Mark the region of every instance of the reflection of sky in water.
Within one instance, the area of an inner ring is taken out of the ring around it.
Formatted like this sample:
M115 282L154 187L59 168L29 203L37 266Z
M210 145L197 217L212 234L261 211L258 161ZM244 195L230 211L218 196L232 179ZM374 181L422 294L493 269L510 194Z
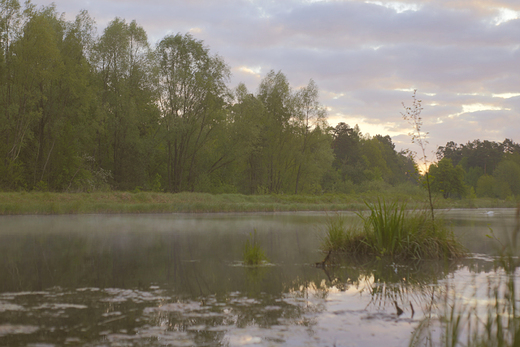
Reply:
M212 345L221 343L230 345L349 346L383 345L388 346L406 346L413 330L430 311L441 309L443 300L482 305L488 301L488 283L504 274L494 272L491 258L481 255L457 263L425 262L405 266L380 262L353 262L340 258L333 260L338 265L324 270L311 266L324 257L319 251L319 224L324 221L324 214L157 215L121 216L72 216L12 217L2 218L0 236L0 345L21 346L36 344L55 346L66 344L120 346ZM457 233L472 233L468 243L478 249L492 249L487 238L490 223L496 228L513 216L511 210L496 210L492 217L484 211L447 211L444 216L453 221ZM252 268L235 265L240 261L243 242L254 228L273 266ZM397 316L396 304L404 311Z

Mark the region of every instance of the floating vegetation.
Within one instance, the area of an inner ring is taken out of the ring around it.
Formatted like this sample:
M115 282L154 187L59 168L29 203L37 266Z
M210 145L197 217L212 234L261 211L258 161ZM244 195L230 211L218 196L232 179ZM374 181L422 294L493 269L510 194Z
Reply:
M261 247L256 240L256 229L253 234L251 232L249 237L244 244L243 257L244 264L249 265L259 265L268 260L263 249Z
M396 201L389 203L379 199L374 203L365 202L368 209L368 214L357 213L362 220L362 227L346 226L345 219L340 216L329 218L326 234L322 241L322 248L326 251L336 251L345 252L355 256L374 256L381 257L386 256L396 259L428 259L457 258L465 255L465 249L455 237L451 229L446 226L442 218L431 219L428 211L408 211L405 203Z

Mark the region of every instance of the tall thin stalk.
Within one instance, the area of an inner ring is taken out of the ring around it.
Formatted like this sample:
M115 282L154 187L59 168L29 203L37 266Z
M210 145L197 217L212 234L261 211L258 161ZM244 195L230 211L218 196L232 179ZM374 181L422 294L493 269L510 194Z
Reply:
M432 222L434 222L434 210L429 179L429 171L430 170L426 169L427 165L426 146L429 143L426 139L428 132L422 132L421 128L423 124L421 114L421 112L423 109L421 105L422 101L416 99L416 88L411 98L413 99L412 106L409 107L404 104L404 101L402 104L406 112L401 112L401 114L406 121L411 125L413 130L408 134L412 139L412 143L419 145L422 151L423 156L419 159L423 162L425 169L425 174L428 192L431 214Z

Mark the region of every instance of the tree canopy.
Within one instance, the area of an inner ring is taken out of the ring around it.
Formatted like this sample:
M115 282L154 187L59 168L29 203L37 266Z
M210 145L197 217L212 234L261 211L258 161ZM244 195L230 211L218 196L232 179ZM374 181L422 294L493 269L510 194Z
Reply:
M170 192L195 191L215 193L278 194L317 194L325 192L347 193L367 189L372 185L417 184L421 179L410 151L397 151L389 135L363 135L358 126L340 123L332 127L327 124L327 109L319 102L319 86L312 80L296 89L282 71L268 71L254 92L241 83L234 90L228 87L230 70L223 58L215 54L201 41L188 34L167 35L154 46L149 44L146 32L137 22L115 17L98 36L94 21L85 10L81 12L70 22L52 6L38 8L27 1L22 7L18 0L0 0L0 190L92 191L110 189L138 191L145 190ZM462 195L465 188L472 187L479 194L503 198L519 194L520 146L507 138L503 143L477 140L460 146L452 142L438 149L439 163L431 167L435 188L446 196Z

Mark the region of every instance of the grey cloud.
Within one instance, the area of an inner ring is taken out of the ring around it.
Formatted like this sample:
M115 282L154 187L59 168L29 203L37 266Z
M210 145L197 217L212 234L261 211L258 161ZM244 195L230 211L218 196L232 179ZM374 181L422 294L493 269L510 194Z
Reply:
M411 92L396 89L417 88L424 107L425 130L430 132L432 145L442 145L451 140L462 144L477 138L499 140L508 137L520 143L520 97L507 99L493 98L492 94L520 92L520 41L520 18L497 25L493 22L501 7L520 11L520 3L516 0L440 0L422 1L400 0L404 3L418 3L420 10L397 13L394 9L368 3L363 0L322 2L233 0L213 1L208 0L182 1L151 0L144 2L135 0L75 1L55 0L57 8L73 17L83 7L98 21L99 33L116 15L129 21L134 19L145 28L152 42L159 40L168 33L186 32L194 28L202 30L192 34L207 44L213 53L221 55L231 67L234 74L230 86L244 82L253 93L259 84L259 76L242 71L239 67L260 68L261 78L271 69L284 71L294 88L306 84L312 77L321 89L323 102L334 110L330 114L341 113L345 119L365 119L366 124L382 124L392 133L408 132L400 114L403 102L411 104ZM480 104L503 108L502 111L483 111L463 113L462 105ZM409 146L406 135L395 135L394 142ZM44 4L43 0L32 1Z

